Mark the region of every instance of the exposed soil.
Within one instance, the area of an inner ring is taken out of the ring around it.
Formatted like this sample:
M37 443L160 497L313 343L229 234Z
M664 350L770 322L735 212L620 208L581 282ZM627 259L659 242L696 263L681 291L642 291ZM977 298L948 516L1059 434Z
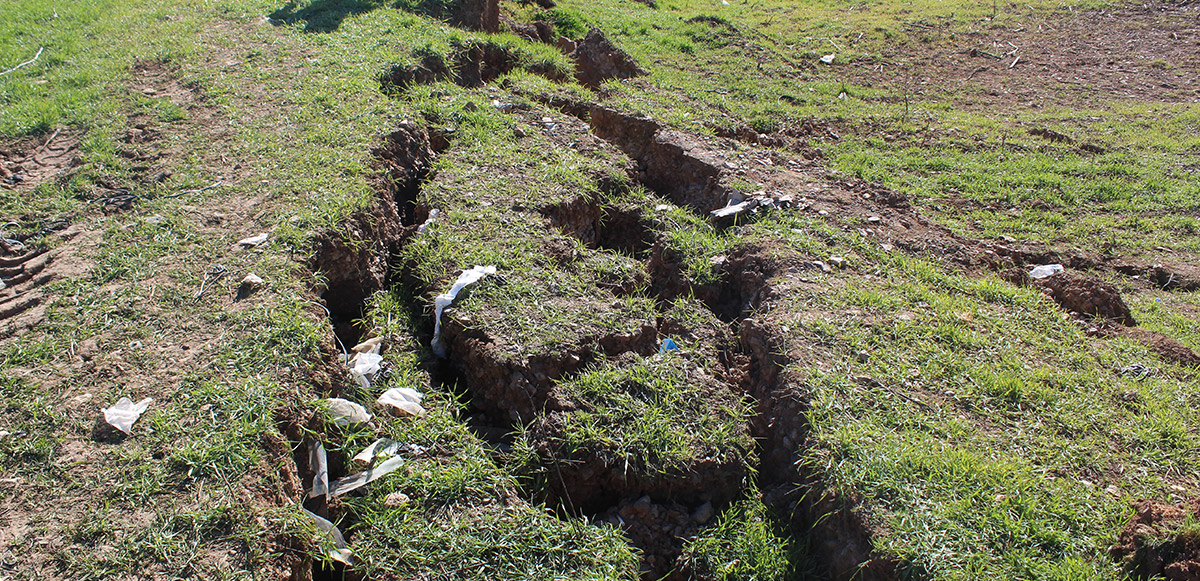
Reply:
M604 82L611 79L626 79L647 74L632 57L611 43L598 28L592 28L570 54L577 67L575 78L579 83L596 89Z
M0 278L4 286L0 290L0 339L7 338L36 327L42 321L46 304L51 297L40 288L55 279L83 276L90 267L90 261L79 253L79 249L88 247L98 239L98 235L77 225L48 236L40 237L29 246L4 243L0 248Z
M1200 521L1200 498L1181 505L1170 505L1147 500L1135 504L1136 514L1120 535L1120 543L1110 548L1111 554L1123 563L1127 572L1138 579L1162 578L1171 581L1200 581L1200 535L1193 525L1191 530L1182 528L1185 520L1192 518L1194 523Z
M1064 272L1042 279L1035 279L1032 284L1043 291L1066 311L1083 316L1095 316L1118 322L1127 326L1133 326L1137 324L1126 305L1113 285L1106 283L1091 275Z
M47 180L60 178L80 164L77 152L80 142L79 136L70 130L59 129L45 136L35 136L22 139L9 143L0 143L0 188L13 189L19 191L30 191Z
M1157 332L1139 328L1128 329L1124 332L1167 361L1186 367L1200 367L1200 355L1190 348L1177 340Z
M423 56L419 65L409 66L395 66L382 76L380 81L386 91L401 92L411 85L447 81L466 87L479 87L521 66L519 57L503 45L490 42L472 41L455 46L449 62L441 56L435 54ZM532 65L525 67L529 72L543 76L551 80L564 80L563 72L549 65Z
M939 22L921 21L912 25L909 32L928 40L912 43L885 55L888 64L853 63L855 81L868 86L881 85L881 73L889 86L907 86L915 95L938 96L945 86L963 106L978 108L996 105L1037 107L1091 103L1095 95L1136 101L1193 102L1200 100L1200 28L1195 20L1200 10L1194 3L1160 1L1101 10L1057 11L1030 25L1013 29L998 23L981 22L966 34L950 35ZM963 92L960 88L978 86L980 91Z
M383 139L383 144L374 150L374 158L380 169L378 181L379 202L349 218L340 231L324 233L315 240L312 268L324 281L316 291L324 300L336 332L345 349L357 343L361 332L352 326L352 321L361 317L364 303L372 294L386 288L392 276L389 262L404 238L412 234L419 223L428 217L428 211L415 205L415 198L421 181L429 175L435 154L427 131L411 123L406 123Z

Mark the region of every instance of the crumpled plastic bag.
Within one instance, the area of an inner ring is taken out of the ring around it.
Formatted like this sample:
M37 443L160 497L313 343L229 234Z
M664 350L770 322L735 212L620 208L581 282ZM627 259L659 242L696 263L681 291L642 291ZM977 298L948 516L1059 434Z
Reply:
M402 445L400 442L386 438L382 438L377 440L352 458L352 462L365 463L369 464L377 458L394 456L400 449Z
M353 555L339 529L330 521L312 512L302 508L303 511L316 522L318 528L330 535L333 542L334 547L326 553L329 558L335 561L348 565L352 565Z
M420 404L424 394L410 388L392 388L387 391L376 400L378 404L391 408L394 412L398 411L402 414L420 417L426 416L426 411Z
M322 443L317 442L314 444L310 443L309 450L309 460L310 466L314 473L312 488L307 496L313 498L328 494L329 490L328 468L327 455Z
M380 438L352 458L352 462L359 463L370 464L379 459L395 456L402 451L413 456L419 456L425 453L425 448L416 444L408 443L403 443L387 438Z
M380 353L383 337L375 337L362 342L352 348L354 354L348 361L352 377L359 386L364 389L369 389L375 374L381 370L383 359Z
M1064 267L1060 264L1048 264L1034 267L1029 273L1030 278L1040 279L1049 277L1064 271Z
M153 401L153 398L146 398L134 404L128 397L123 397L112 407L102 409L106 422L128 435L131 435L132 426L148 408Z
M363 406L345 399L339 398L327 398L325 401L328 407L329 414L331 415L335 424L344 427L354 424L365 423L371 420L371 414L367 412Z
M405 463L406 459L399 456L394 456L362 472L350 475L334 481L329 484L329 496L338 497L360 488L373 481L393 472Z
M434 335L431 346L435 354L441 357L446 357L446 351L441 339L441 317L444 309L452 304L463 288L478 281L487 275L496 273L496 268L492 266L482 266L476 265L473 269L463 270L449 292L439 295L435 299L435 326Z
M418 228L417 233L421 234L425 233L428 228L434 223L440 214L440 211L437 209L433 209L429 212L428 217Z

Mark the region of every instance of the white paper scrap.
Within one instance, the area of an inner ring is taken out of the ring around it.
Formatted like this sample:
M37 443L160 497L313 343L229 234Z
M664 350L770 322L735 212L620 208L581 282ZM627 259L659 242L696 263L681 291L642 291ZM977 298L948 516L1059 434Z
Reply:
M146 398L134 404L128 397L123 397L112 407L102 409L106 422L128 435L131 434L132 426L147 409L149 405L153 402L153 398Z

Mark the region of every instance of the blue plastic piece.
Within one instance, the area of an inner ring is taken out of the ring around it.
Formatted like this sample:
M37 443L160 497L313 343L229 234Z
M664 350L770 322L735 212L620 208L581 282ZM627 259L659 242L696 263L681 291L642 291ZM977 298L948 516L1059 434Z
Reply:
M673 340L669 338L665 338L663 341L659 351L660 354L669 351L677 351L680 349L677 345Z

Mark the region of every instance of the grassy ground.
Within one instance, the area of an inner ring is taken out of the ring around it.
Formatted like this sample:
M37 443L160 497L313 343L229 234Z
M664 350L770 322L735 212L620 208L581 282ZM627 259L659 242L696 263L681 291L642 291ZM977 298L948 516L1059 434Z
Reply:
M86 0L60 5L15 0L0 13L0 71L41 56L0 78L0 153L12 169L32 152L63 149L71 160L34 180L0 185L0 210L8 236L50 248L49 283L15 290L44 297L31 309L7 312L0 352L0 567L5 578L310 578L344 571L327 557L332 542L300 508L316 509L339 525L355 555L354 571L372 578L605 579L674 572L697 579L824 578L823 528L772 500L771 488L834 492L864 524L872 549L914 579L1116 579L1125 575L1107 553L1139 498L1178 503L1200 488L1195 369L1163 359L1128 334L1093 336L1039 292L931 252L885 250L857 216L787 209L726 230L634 183L621 150L588 134L587 124L531 98L549 92L653 117L665 126L710 138L743 128L788 139L776 154L799 159L821 190L838 180L866 179L906 195L917 212L961 238L1039 243L1139 262L1188 265L1198 252L1195 164L1200 113L1184 79L1200 70L1185 45L1196 40L1188 6L1129 7L1096 3L837 3L563 0L553 9L502 1L502 12L520 22L542 18L573 39L598 26L649 72L593 90L547 78L574 66L552 47L513 36L466 31L429 17L428 3L319 0L313 2ZM406 119L451 137L414 203L442 214L392 258L391 288L370 298L356 333L383 337L390 379L356 390L342 362L310 262L314 237L359 236L346 219L377 204L379 183L371 149ZM757 427L762 393L746 388L761 365L736 338L743 315L775 328L782 365L775 393L802 402L803 415L778 419L805 432L784 455L800 466L782 481L766 482L771 434ZM662 293L646 274L646 257L667 248L682 258L681 281L699 297L727 283L717 259L754 247L772 254L771 296L743 314ZM304 505L309 444L322 441L337 477L352 471L347 459L381 436L413 445L402 469L326 506ZM1097 272L1122 292L1140 326L1200 350L1195 292L1164 290L1114 271ZM478 88L441 80L397 90L380 79L433 55L451 63L474 41L515 54L516 69ZM498 267L447 312L448 363L430 353L432 299L475 264ZM1067 54L1120 43L1144 30L1160 56L1112 56L1129 88L1112 84L1108 60L1075 62L1073 76L1056 80ZM155 399L127 439L102 428L99 411L123 396ZM372 403L382 388L402 385L424 392L425 418L391 417ZM333 395L363 403L377 415L371 425L336 427L315 401ZM566 481L592 486L603 483L587 510L572 504ZM266 282L241 299L237 285L250 272ZM236 240L268 231L264 246L236 249ZM847 267L826 272L804 264L842 257ZM762 150L718 139L730 157ZM1050 129L1072 139L1052 141L1029 130ZM605 237L630 215L639 227ZM656 354L665 337L681 350ZM658 528L644 534L630 514ZM1150 373L1121 373L1136 362Z

